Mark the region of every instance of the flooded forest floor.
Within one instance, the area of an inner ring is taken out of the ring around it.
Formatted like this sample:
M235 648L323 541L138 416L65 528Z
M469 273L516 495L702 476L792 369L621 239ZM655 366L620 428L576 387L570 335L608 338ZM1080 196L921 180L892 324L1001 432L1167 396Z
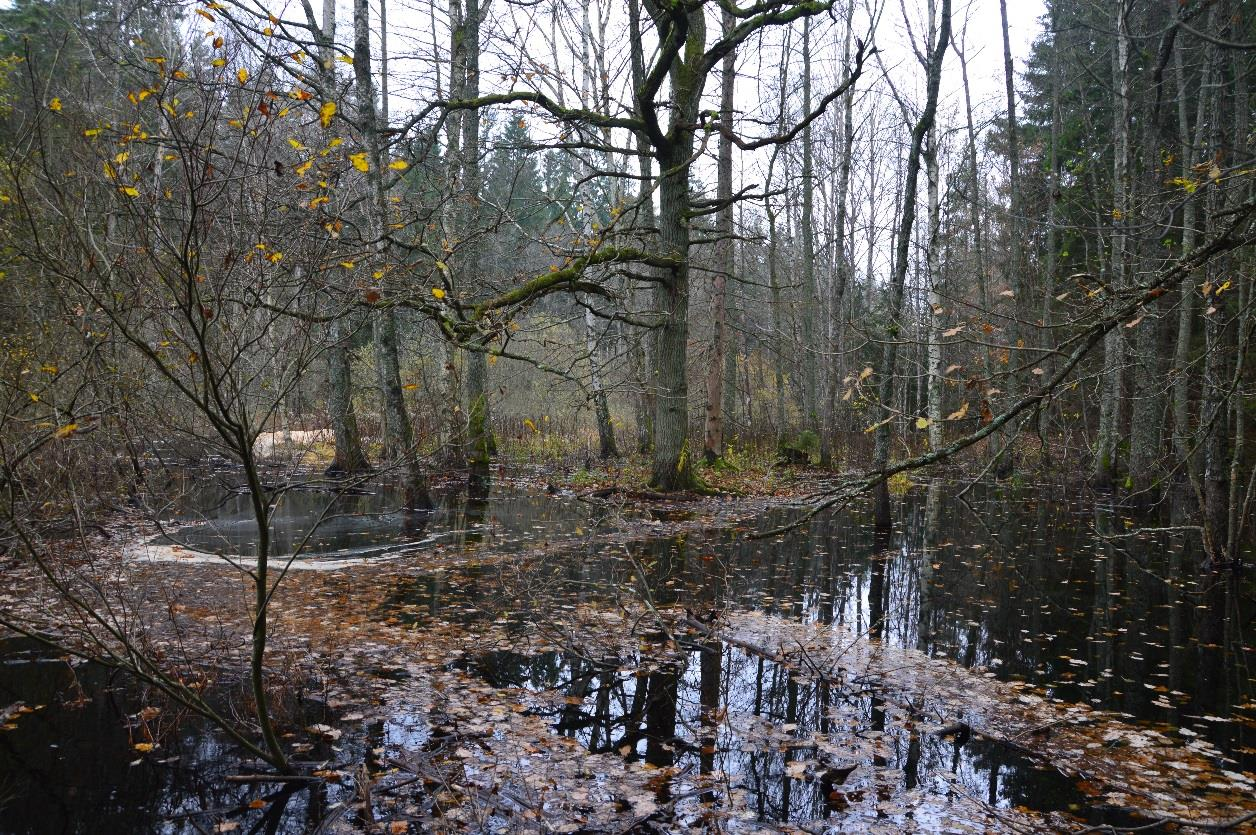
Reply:
M1061 487L918 485L900 496L893 536L876 536L865 506L826 512L785 533L768 533L801 517L804 499L825 486L809 478L773 483L771 496L714 495L664 503L534 472L441 490L439 510L419 520L398 510L395 493L377 484L349 495L310 490L286 492L275 516L275 550L288 554L314 530L271 605L270 688L284 743L309 781L286 785L264 781L221 732L101 665L74 662L22 637L0 642L0 832L714 832L1032 832L1256 830L1256 708L1249 670L1253 588L1242 574L1202 574L1187 534ZM247 556L253 543L242 498L222 474L184 486L184 500L158 511L161 527L119 521L93 537L91 558L67 545L66 574L89 589L150 655L198 686L246 729L251 583L221 555ZM82 644L92 632L14 560L0 602L63 642Z

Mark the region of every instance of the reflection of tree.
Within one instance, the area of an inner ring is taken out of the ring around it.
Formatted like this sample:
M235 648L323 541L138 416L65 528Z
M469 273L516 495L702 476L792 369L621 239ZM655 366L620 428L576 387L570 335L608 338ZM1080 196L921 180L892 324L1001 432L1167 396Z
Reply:
M1114 533L1113 518L1113 507L1097 501L1094 510L1096 540L1095 547L1093 602L1090 632L1090 662L1099 679L1098 690L1106 700L1112 697L1113 690L1116 626L1113 599L1119 588L1115 570L1116 552L1111 539Z
M699 718L701 729L699 737L699 771L703 776L711 775L715 770L715 765L722 700L721 695L723 659L723 643L716 641L704 643L701 647L700 654ZM703 801L712 803L716 802L716 794L707 792Z
M927 489L924 523L920 549L920 565L918 585L920 599L917 632L917 648L925 652L929 651L931 638L936 633L934 597L934 571L933 566L937 559L937 549L943 484L936 478L929 485Z

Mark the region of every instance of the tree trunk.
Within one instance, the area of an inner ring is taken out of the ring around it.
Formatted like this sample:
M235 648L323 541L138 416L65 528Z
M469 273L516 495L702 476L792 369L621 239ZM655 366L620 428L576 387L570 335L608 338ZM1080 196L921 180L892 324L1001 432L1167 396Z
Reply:
M603 382L600 356L600 343L596 328L596 319L590 307L585 306L584 323L586 345L590 366L590 384L594 406L595 420L599 438L599 454L602 459L618 458L619 454L616 444L614 430L611 420L607 395Z
M1029 300L1028 266L1024 246L1025 226L1023 218L1020 172L1021 160L1015 96L1015 76L1010 44L1006 0L999 0L1003 49L1007 124L1006 129L1009 169L1010 249L1005 281L1013 294L1013 321L1009 328L1006 384L1007 402L1014 404L1019 398L1023 382L1018 368L1024 364L1023 351L1027 345ZM1000 478L1009 478L1015 467L1016 422L1009 422L1002 433L996 475Z
M809 123L802 131L802 160L801 183L802 196L800 233L802 240L802 306L800 318L801 351L800 384L802 390L803 426L816 434L820 430L817 405L818 389L817 369L820 353L817 337L816 321L819 308L815 272L814 205L814 159L812 129ZM811 112L811 36L810 17L804 20L802 51L803 60L802 93L804 114Z
M1195 434L1190 421L1190 366L1192 353L1193 325L1197 277L1188 273L1179 284L1179 308L1177 338L1173 362L1173 411L1174 431L1173 438L1175 455L1188 480L1195 482L1198 478L1193 439ZM1205 59L1198 92L1195 137L1193 142L1183 56L1184 40L1179 37L1174 56L1182 178L1192 179L1197 147L1202 147L1206 104L1210 97L1204 92L1211 87L1211 59ZM1197 237L1197 208L1195 199L1188 199L1183 206L1180 257L1186 259L1195 249Z
M356 416L352 401L352 389L351 366L346 323L342 318L337 318L330 325L330 344L327 351L329 384L328 389L328 398L335 448L333 459L328 469L328 474L341 474L363 472L370 468L362 447Z
M717 170L717 200L721 202L717 216L716 233L720 238L716 245L717 249L711 308L713 329L706 381L706 414L704 438L704 458L712 463L721 457L724 445L723 408L725 381L725 354L728 349L726 329L727 314L726 284L735 267L734 258L732 188L732 158L733 100L735 80L735 50L731 50L723 59L721 85L721 122L723 130L720 140ZM724 36L731 32L735 20L727 7L722 14Z
M820 466L828 467L832 465L835 428L834 423L838 381L840 372L836 365L842 352L837 348L844 342L842 330L843 307L851 272L847 226L854 136L854 89L848 89L843 96L838 180L834 199L834 214L833 253L835 284L831 299L830 323L834 331L825 350L831 358L828 370L825 398L825 424L821 429ZM849 1L846 11L846 26L842 66L850 66L854 0Z
M929 291L928 295L926 367L926 393L929 447L932 451L943 446L943 401L942 328L943 298L941 293L942 275L940 244L941 218L939 195L940 165L937 145L938 135L936 124L929 130L925 154L926 160L928 220L927 266Z
M931 44L926 68L927 88L925 105L912 132L903 195L903 205L897 233L894 272L891 283L887 325L878 378L878 392L882 409L891 410L894 390L894 371L897 361L897 344L902 337L900 326L912 231L916 212L916 194L923 142L935 119L942 66L951 31L951 0L942 0L940 23L936 42ZM875 527L882 532L888 532L892 525L887 481L882 480L874 490ZM876 429L873 469L883 471L889 462L891 421L885 420Z
M354 0L354 64L361 134L368 158L367 181L371 198L366 205L369 233L373 242L375 268L386 273L388 254L388 211L384 180L385 160L380 141L380 128L371 69L369 7L367 0ZM376 322L375 341L387 425L391 422L390 435L385 441L403 460L405 471L405 500L408 507L428 510L433 506L428 490L426 476L419 461L409 418L405 408L397 358L395 321L392 308L385 308Z
M664 316L656 338L657 389L654 428L655 432L651 486L661 490L685 490L696 486L688 446L688 432L686 359L688 344L689 264L690 229L685 215L689 206L688 159L692 152L692 131L681 129L683 136L660 160L661 170L659 228L663 254L676 259L676 263L668 268L655 290L655 307Z
M706 77L700 69L706 35L704 11L701 7L688 11L684 61L677 57L670 66L671 100L668 134L655 150L661 172L659 228L661 253L674 261L664 272L655 292L656 308L663 317L657 340L658 385L651 487L662 490L684 490L698 487L688 443L688 388L686 370L688 331L690 228L691 205L689 174L700 99Z
M1133 370L1133 401L1131 407L1130 449L1128 483L1134 502L1145 508L1155 504L1160 496L1159 484L1164 457L1162 449L1166 364L1163 315L1160 303L1152 302L1142 311L1143 318L1133 335L1135 347L1131 354ZM1163 190L1162 149L1170 147L1168 138L1162 135L1161 112L1163 96L1159 63L1150 63L1147 69L1146 96L1152 98L1151 110L1141 119L1143 130L1141 138L1142 176L1138 179L1142 193L1130 203L1140 208L1140 229L1163 214L1166 207L1161 196ZM1144 232L1139 236L1136 248L1140 275L1153 275L1160 269L1163 245L1157 236ZM1161 17L1153 17L1154 22L1164 22ZM1141 111L1148 110L1145 103Z
M332 474L361 472L370 468L363 448L355 410L352 399L352 372L350 347L348 341L349 328L342 318L338 318L330 325L328 355L328 402L335 447L333 459L327 471ZM335 39L335 0L323 0L321 24L318 29L320 70L324 95L330 95L334 79L331 69L334 59L333 46Z
M785 442L788 434L786 423L785 396L783 308L779 271L779 258L776 217L774 210L769 205L766 210L768 221L768 267L770 291L770 303L772 319L772 344L770 348L773 362L775 430L778 444ZM771 183L769 176L769 191Z
M495 443L492 432L487 359L484 350L468 350L466 358L466 393L468 461L474 470L486 467L495 451ZM475 111L465 115L461 123L462 191L465 208L459 233L468 236L476 235L479 216L481 179L480 162L480 119ZM478 0L467 0L460 44L463 51L463 70L462 96L470 99L479 96L480 25L484 9ZM471 241L460 258L460 274L469 277L476 277L480 270L480 246Z
M1117 291L1125 286L1128 273L1128 244L1127 237L1129 202L1128 196L1129 180L1128 168L1130 149L1130 89L1128 16L1130 0L1119 0L1116 24L1117 42L1113 60L1114 126L1113 226L1109 283ZM1112 489L1116 480L1116 462L1125 349L1122 328L1114 328L1105 335L1101 388L1100 419L1093 468L1093 485L1099 489Z
M653 448L656 380L653 370L654 332L648 329L635 339L630 357L636 371L634 375L640 388L635 404L637 412L637 451L644 455L649 454ZM652 162L648 137L640 131L634 133L641 185L639 194L648 195L639 205L637 223L648 229L655 226L653 195L649 194L653 183ZM640 88L645 76L640 15L640 0L628 0L630 36L630 65L633 90ZM635 295L648 304L646 291L638 291Z

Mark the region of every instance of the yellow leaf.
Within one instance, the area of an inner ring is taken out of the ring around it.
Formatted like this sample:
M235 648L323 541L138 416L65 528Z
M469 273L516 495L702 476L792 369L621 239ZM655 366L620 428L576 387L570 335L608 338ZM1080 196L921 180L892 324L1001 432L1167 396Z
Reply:
M89 138L94 137L100 134L101 130L98 128L94 128L92 129L87 129L83 131L83 136Z
M970 404L966 401L959 409L947 416L947 421L954 421L963 419L966 415Z
M873 369L870 367L865 367L861 372L859 376L859 380L862 381L870 377L873 373Z
M353 58L350 56L342 55L337 58L340 62L352 65L353 63Z
M298 176L304 176L313 164L313 160L312 158L295 167L295 171Z
M350 270L355 268L355 263L351 261L343 261L339 263L345 270Z
M402 386L403 390L414 390L418 388L418 384L412 383L410 384L406 384Z
M922 416L917 418L915 422L915 425L918 430L923 430L928 427L930 422L927 418Z
M352 154L348 157L354 168L360 171L365 172L369 171L369 164L366 152L361 152Z
M211 61L211 66L216 68L220 68L226 65L226 61L222 58L217 58Z
M62 109L62 103L60 98L54 98L50 102L48 106L51 111L58 112Z
M210 21L210 22L214 22L215 18L207 12L201 9L195 9L195 13Z
M137 743L133 746L136 751L143 753L151 752L155 747L153 743Z
M62 439L67 437L77 430L79 424L75 423L69 423L58 428L54 434L57 439Z
M394 160L387 166L391 169L399 171L403 171L409 169L409 163L403 160Z
M438 300L442 299L446 296L446 292L441 288L437 287L433 287L431 290L432 295Z
M524 419L524 425L528 428L535 433L539 433L539 430L534 422L530 419Z
M126 196L134 198L139 196L139 192L137 188L132 186L125 186L118 189Z
M54 374L58 373L58 366L51 364L45 364L41 366L40 371L45 373Z
M330 127L332 119L336 112L337 106L335 102L329 101L323 103L320 108L320 121L323 128Z
M187 73L181 70L176 70L172 75L173 78L177 80L187 80L189 77Z
M249 73L248 70L244 68L241 68L237 70L236 76L240 84L246 83L249 77Z

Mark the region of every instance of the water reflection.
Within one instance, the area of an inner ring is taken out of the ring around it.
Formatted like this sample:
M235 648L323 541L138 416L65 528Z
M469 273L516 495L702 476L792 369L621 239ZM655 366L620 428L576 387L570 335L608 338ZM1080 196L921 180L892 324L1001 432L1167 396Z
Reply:
M369 557L423 547L462 548L485 546L506 550L537 546L545 542L576 535L597 523L589 506L568 497L551 496L498 484L492 491L488 474L479 474L462 483L434 492L435 510L414 511L405 507L403 491L386 484L370 484L349 488L334 484L282 490L272 497L271 545L273 555L290 555L299 549L302 556L329 558ZM188 483L161 515L170 527L170 540L196 551L250 556L256 553L256 526L249 492L231 487L225 480L200 478Z
M222 734L201 722L179 718L170 706L141 723L137 717L144 708L154 709L162 703L122 677L94 664L71 667L66 661L48 656L27 641L0 641L0 708L20 702L37 710L20 716L12 729L0 732L0 831L13 835L44 833L200 833L213 830L220 820L239 823L239 832L296 833L311 831L344 790L336 785L319 785L315 790L291 791L283 788L231 785L223 777L239 770L238 749ZM149 754L140 754L133 745L151 742L148 731L163 731L154 736L161 745ZM261 800L260 809L248 808L256 800Z
M1199 549L1188 530L1139 533L1139 526L1172 527L1171 520L1134 520L1112 505L1062 499L1044 489L978 488L962 500L949 498L949 486L939 483L903 498L895 535L877 535L866 507L818 517L803 531L767 540L748 539L746 531L714 530L614 547L595 542L551 554L518 568L454 571L439 579L452 596L443 600L426 578L396 589L389 607L403 619L509 617L525 625L556 606L614 603L627 592L648 593L656 606L679 604L697 611L740 607L811 622L839 624L897 646L912 648L1045 688L1052 697L1121 711L1146 721L1185 727L1214 741L1239 762L1253 765L1252 649L1243 643L1243 627L1253 618L1255 593L1250 578L1230 572L1205 573L1198 570ZM773 512L756 524L765 531L786 518Z
M475 669L496 687L523 687L549 696L553 707L535 709L551 718L555 733L574 739L593 752L620 752L627 760L641 759L671 778L654 782L660 803L691 794L717 806L732 792L762 820L785 822L823 819L838 812L897 820L930 813L903 803L903 793L920 787L945 798L959 786L1001 808L1024 805L1043 810L1063 809L1082 800L1069 780L1052 771L1039 769L1010 750L921 734L910 720L875 697L839 692L833 685L812 683L767 660L709 640L691 648L678 659L661 665L650 651L595 663L574 654L552 652L534 656L495 651L474 660Z

